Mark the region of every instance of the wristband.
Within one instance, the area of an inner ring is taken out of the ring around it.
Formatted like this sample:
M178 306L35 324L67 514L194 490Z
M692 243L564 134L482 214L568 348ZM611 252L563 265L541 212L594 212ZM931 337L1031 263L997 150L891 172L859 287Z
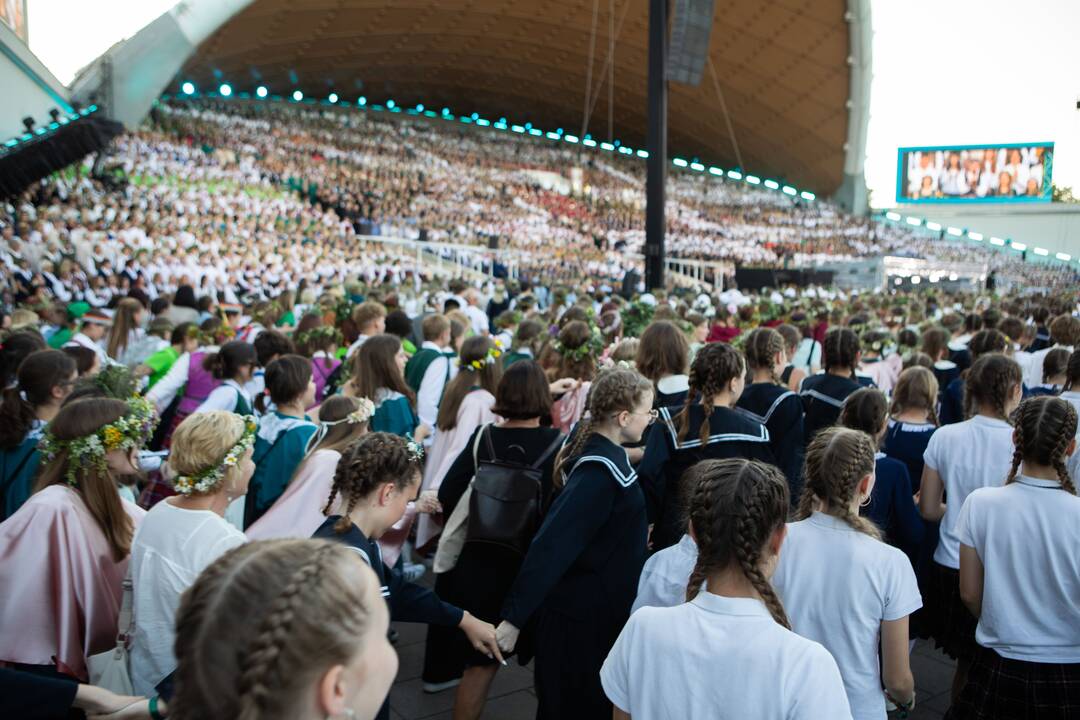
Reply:
M915 693L913 689L911 699L906 703L901 703L887 691L885 693L887 699L895 705L898 711L897 717L901 720L906 720L915 707Z
M165 716L159 711L158 706L159 696L154 696L149 701L149 711L150 715L153 720L165 720Z

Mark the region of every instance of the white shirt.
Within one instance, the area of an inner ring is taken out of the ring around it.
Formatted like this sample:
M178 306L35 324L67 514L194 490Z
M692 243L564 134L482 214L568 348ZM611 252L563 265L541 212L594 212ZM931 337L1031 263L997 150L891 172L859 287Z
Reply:
M82 332L79 332L74 334L64 347L83 347L92 350L97 356L102 367L110 363L111 361L103 347Z
M678 543L654 554L646 561L639 579L638 593L630 612L635 612L642 607L671 607L686 602L686 591L689 578L697 561L698 551L696 544L690 534L684 534Z
M234 413L240 395L246 400L248 407L254 407L252 398L245 388L241 386L234 380L228 379L221 385L214 389L198 408L194 412L204 412L214 410L223 410Z
M1075 349L1071 346L1055 345L1054 346L1031 353L1025 366L1023 366L1024 374L1023 382L1029 387L1033 387L1043 382L1043 366L1046 355L1052 350L1058 348L1063 348L1071 352Z
M722 597L703 590L691 602L668 608L645 607L631 615L602 666L600 677L604 691L613 704L637 720L707 719L712 720L819 720L852 718L836 662L821 645L797 635L774 622L763 602L755 599Z
M134 590L133 607L136 630L132 644L130 666L132 680L136 693L148 696L154 694L154 686L175 669L176 663L173 648L175 637L175 618L181 594L195 581L202 570L227 551L244 543L245 536L212 511L180 509L165 500L153 507L139 525L132 542L131 569Z
M940 427L932 436L924 453L925 465L939 473L943 483L947 499L945 514L940 524L940 539L933 559L944 567L959 569L959 539L956 531L957 519L961 508L968 495L977 488L1003 485L1010 469L1013 455L1012 428L1006 421L981 415L977 415L963 422Z
M923 605L911 562L902 551L854 529L843 520L821 512L814 512L808 519L788 524L788 534L772 582L783 602L794 632L820 643L831 653L840 669L853 718L880 720L886 716L878 658L881 623L906 617Z
M489 320L485 312L478 307L471 305L464 305L463 311L469 319L473 332L478 335L486 335L489 330Z
M346 358L350 358L362 345L369 337L365 335L360 335L349 347L346 353Z
M430 429L435 429L439 405L446 385L456 374L457 367L450 363L450 357L440 356L433 359L426 369L417 394L417 413L422 423L427 425ZM448 352L448 348L441 348L432 341L423 341L422 348L435 350L440 353ZM434 438L430 437L425 441L425 445L430 445Z
M1063 490L1058 482L1020 476L1010 486L976 489L969 495L959 514L958 531L961 543L975 549L984 567L984 585L981 614L976 633L977 642L1007 658L1029 662L1065 664L1080 663L1080 543L1080 498Z

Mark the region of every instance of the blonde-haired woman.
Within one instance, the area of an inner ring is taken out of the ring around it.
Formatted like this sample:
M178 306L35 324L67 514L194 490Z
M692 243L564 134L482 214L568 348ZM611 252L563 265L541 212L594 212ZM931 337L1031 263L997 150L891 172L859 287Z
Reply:
M263 540L291 537L310 538L326 519L322 511L331 492L335 471L343 449L368 432L375 406L370 400L339 395L328 398L319 408L319 428L309 442L308 451L282 495L267 512L247 529L246 534L250 540Z
M155 686L175 670L176 661L173 653L175 617L181 594L198 578L200 572L227 551L246 542L245 536L224 519L225 510L233 499L244 496L255 467L251 459L257 425L252 416L243 417L227 411L216 410L189 415L173 433L169 469L175 475L174 486L179 494L155 505L145 518L132 542L133 605L136 627L131 652L132 683L137 693L152 696Z

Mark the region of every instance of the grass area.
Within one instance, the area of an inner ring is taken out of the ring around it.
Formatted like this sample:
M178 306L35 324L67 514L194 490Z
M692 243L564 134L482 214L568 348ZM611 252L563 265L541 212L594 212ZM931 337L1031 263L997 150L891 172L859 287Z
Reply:
M205 189L214 194L242 192L250 197L266 199L276 199L286 197L290 195L288 191L277 187L269 188L258 186L252 186L228 180L208 181L193 181L183 180L174 176L160 176L136 174L127 177L131 183L140 186L158 186L164 184L182 191L190 189Z

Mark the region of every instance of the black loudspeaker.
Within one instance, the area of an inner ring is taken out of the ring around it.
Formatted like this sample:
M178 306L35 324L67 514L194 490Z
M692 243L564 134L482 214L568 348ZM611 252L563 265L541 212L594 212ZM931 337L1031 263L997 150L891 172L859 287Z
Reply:
M714 0L674 0L666 75L669 81L696 86L700 83L708 53L710 35L714 14Z
M419 232L419 236L418 240L421 242L429 242L429 234L427 228L421 228Z
M494 250L499 249L500 242L498 236L492 236L488 238L488 248Z

